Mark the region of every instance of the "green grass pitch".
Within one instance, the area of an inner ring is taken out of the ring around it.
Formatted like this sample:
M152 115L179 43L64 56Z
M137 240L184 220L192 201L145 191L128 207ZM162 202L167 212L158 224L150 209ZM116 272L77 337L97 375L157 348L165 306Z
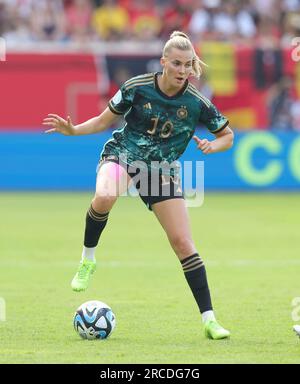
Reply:
M81 254L85 215L93 193L1 193L0 198L0 250L1 258L0 281L0 296L6 302L6 321L0 321L0 363L238 363L300 363L300 341L292 331L292 299L300 296L299 276L300 272L299 218L300 195L293 194L206 194L203 207L189 209L195 243L206 264L215 311L222 325L230 330L232 335L230 340L212 341L204 338L200 315L182 272L181 267L154 215L147 210L138 198L120 198L112 212L97 253L98 266L88 290L83 293L72 292L70 282L76 270ZM84 302L92 299L104 301L111 306L116 315L117 325L111 337L103 341L82 341L73 329L72 322L75 309Z

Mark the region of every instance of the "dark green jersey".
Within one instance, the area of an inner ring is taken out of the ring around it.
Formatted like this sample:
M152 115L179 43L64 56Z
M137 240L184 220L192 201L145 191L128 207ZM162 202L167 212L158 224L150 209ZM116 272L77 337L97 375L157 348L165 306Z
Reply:
M186 148L195 131L196 126L203 123L211 133L217 133L227 126L228 121L207 98L202 95L192 84L187 81L182 89L175 95L171 97L163 93L158 86L157 77L160 73L149 73L132 78L125 82L117 93L109 102L109 107L112 112L119 115L124 115L125 121L124 127L113 132L113 138L105 143L102 155L116 155L129 164L139 160L147 164L148 169L155 168L158 163L166 162L170 164L179 158Z

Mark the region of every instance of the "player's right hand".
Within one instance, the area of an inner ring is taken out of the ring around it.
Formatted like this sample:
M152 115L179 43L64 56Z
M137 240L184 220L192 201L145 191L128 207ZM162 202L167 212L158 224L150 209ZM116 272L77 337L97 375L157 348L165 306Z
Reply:
M72 123L70 116L68 116L66 120L59 116L55 114L48 114L48 115L43 121L43 125L46 125L52 127L44 132L47 133L52 133L56 132L60 133L64 135L74 135L75 133L75 129L73 124Z

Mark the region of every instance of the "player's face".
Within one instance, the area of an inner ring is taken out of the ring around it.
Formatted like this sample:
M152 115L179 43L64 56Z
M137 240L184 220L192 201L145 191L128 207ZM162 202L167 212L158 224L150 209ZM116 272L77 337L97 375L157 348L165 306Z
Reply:
M164 74L169 86L173 88L181 88L184 84L187 79L190 75L192 71L193 57L193 52L189 51L181 50L176 48L172 48L166 57L162 58L162 64L164 68Z

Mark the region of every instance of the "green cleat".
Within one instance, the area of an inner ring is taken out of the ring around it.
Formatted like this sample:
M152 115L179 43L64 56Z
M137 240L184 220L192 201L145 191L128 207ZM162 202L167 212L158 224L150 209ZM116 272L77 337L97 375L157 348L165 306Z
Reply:
M91 261L84 259L82 262L81 260L78 270L71 283L71 286L74 291L83 291L87 289L91 274L92 275L96 269L96 263L95 261Z
M230 332L219 325L216 321L211 320L209 321L208 321L204 324L204 328L205 336L210 339L218 340L220 339L229 338L230 336Z

